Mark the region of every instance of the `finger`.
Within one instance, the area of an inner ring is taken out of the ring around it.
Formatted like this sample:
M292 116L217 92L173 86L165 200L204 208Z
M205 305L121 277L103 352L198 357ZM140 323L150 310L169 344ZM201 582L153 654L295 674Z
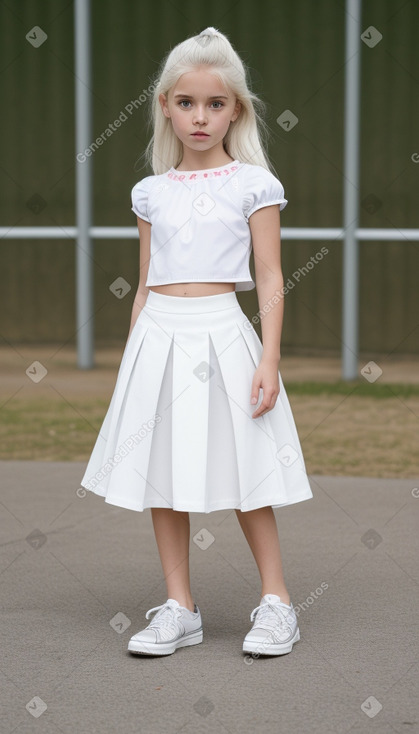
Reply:
M260 416L273 409L276 403L278 393L275 391L272 396L270 401L264 399L260 405L253 414L251 417L256 418Z
M260 390L260 381L255 379L252 383L251 393L251 397L250 401L252 405L256 404L258 402Z

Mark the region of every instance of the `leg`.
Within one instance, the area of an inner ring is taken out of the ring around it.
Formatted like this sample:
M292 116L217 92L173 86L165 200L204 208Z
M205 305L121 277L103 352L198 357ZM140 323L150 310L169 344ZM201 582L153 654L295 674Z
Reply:
M168 598L174 598L181 605L193 611L194 607L190 586L189 569L189 554L190 526L189 513L176 511L170 508L151 508L152 519L161 562L166 583Z
M244 512L236 510L238 520L255 559L262 581L261 597L268 593L279 595L285 604L290 604L290 598L284 581L278 533L275 516L271 505L251 511Z

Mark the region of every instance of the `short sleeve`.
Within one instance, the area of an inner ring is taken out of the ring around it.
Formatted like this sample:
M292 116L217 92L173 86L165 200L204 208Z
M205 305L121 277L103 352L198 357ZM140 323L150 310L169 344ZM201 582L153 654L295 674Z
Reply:
M269 205L280 204L280 211L287 205L288 201L284 196L284 188L281 182L269 171L261 166L252 166L249 175L245 178L243 201L243 211L246 221L256 210Z
M153 177L149 176L135 184L131 191L132 211L142 219L150 223L147 206L150 183L152 178Z

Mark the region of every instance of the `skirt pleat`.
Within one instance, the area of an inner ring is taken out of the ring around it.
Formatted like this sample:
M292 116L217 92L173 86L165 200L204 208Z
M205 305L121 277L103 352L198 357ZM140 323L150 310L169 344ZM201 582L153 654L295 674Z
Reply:
M278 507L308 499L312 496L295 422L280 373L280 391L274 409L255 419L251 417L262 398L262 390L257 405L250 405L252 379L264 350L259 337L241 308L235 292L199 297L173 297L149 291L146 302L127 341L110 404L89 460L81 485L112 504L139 511L152 507L166 507L181 511L209 512L231 508L247 511L268 505Z

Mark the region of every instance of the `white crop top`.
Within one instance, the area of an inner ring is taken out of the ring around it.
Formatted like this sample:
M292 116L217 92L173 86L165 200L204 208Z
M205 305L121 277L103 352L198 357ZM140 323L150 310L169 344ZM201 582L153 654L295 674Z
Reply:
M133 186L131 193L132 210L138 216L151 224L150 259L146 286L188 282L236 282L235 291L254 289L255 285L250 273L251 234L248 221L251 214L265 206L278 204L281 210L288 204L281 182L269 171L262 166L243 163L236 160L226 165L212 169L193 171L176 171L173 166L164 174L147 176Z

